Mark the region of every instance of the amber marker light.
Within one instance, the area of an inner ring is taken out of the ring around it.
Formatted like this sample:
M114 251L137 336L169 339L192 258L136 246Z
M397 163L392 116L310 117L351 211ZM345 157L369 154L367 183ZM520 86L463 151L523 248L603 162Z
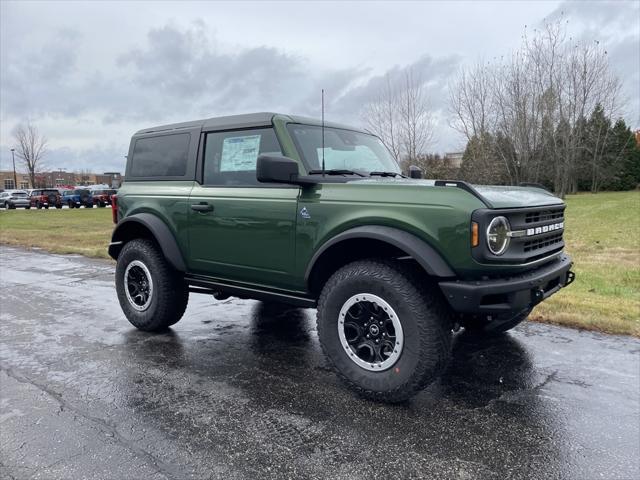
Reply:
M477 247L479 244L479 240L478 225L476 222L472 222L471 231L471 241L472 247Z

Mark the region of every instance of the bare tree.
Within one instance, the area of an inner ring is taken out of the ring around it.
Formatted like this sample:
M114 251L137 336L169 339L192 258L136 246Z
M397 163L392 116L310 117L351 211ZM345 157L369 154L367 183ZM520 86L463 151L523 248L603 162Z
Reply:
M47 139L39 133L37 128L32 124L29 121L26 126L20 125L14 130L14 136L16 143L16 152L19 158L27 170L32 187L36 187L36 174L41 170L42 164L42 159L46 152Z
M402 149L400 136L398 94L388 73L385 77L385 84L374 100L366 105L364 110L363 115L367 129L379 137L391 152L397 161L401 161Z
M399 163L409 163L416 160L432 142L433 138L434 124L425 85L411 70L407 70L402 79L387 74L385 81L376 98L365 106L362 116L368 130L377 135L389 149Z
M563 18L545 25L531 37L525 35L521 48L508 57L492 65L480 65L462 72L456 82L450 85L450 107L454 118L452 126L465 135L468 140L485 138L494 140L490 148L474 148L474 152L492 157L484 160L500 166L508 182L515 184L524 181L539 182L546 178L552 183L557 194L563 196L577 188L577 172L585 153L585 119L598 104L602 105L608 118L616 114L619 106L620 81L610 72L606 51L596 42L575 41L567 36ZM601 161L592 156L593 172Z
M424 84L419 77L416 77L411 69L405 72L404 84L400 96L400 106L399 110L401 122L401 140L408 163L415 162L418 158L433 141L434 129L434 123L432 114L429 106Z

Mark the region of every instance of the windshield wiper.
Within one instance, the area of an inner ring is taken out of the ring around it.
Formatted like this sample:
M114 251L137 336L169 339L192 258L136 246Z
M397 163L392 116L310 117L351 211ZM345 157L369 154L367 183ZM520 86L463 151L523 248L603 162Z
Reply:
M406 176L396 172L380 171L374 171L369 173L370 177L371 176L394 177L399 176L403 178L406 178Z
M325 170L312 170L307 173L310 175L324 174L329 175L356 175L362 177L366 177L361 173L346 169L327 169Z

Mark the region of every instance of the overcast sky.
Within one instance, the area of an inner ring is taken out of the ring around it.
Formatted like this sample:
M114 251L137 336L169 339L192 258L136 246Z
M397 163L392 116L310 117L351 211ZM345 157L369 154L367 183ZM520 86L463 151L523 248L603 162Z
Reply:
M384 74L412 67L428 83L430 99L438 119L434 151L450 151L464 148L463 139L448 127L447 84L462 66L506 55L520 44L523 32L539 25L545 19L564 12L573 36L601 41L608 50L612 67L623 81L626 96L625 117L632 128L640 128L640 1L597 2L335 2L85 2L17 2L1 0L0 11L0 168L9 170L11 162L12 129L29 118L50 141L46 167L101 171L122 170L131 134L138 129L163 123L262 110L320 116L320 89L327 91L326 119L360 126L362 105L374 95Z

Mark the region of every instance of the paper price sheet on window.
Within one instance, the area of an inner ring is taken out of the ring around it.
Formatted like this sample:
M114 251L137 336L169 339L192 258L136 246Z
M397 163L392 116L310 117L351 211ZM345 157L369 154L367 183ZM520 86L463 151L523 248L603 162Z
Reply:
M248 136L230 137L224 139L220 164L220 171L240 171L255 170L257 158L259 150L261 135L252 135Z

